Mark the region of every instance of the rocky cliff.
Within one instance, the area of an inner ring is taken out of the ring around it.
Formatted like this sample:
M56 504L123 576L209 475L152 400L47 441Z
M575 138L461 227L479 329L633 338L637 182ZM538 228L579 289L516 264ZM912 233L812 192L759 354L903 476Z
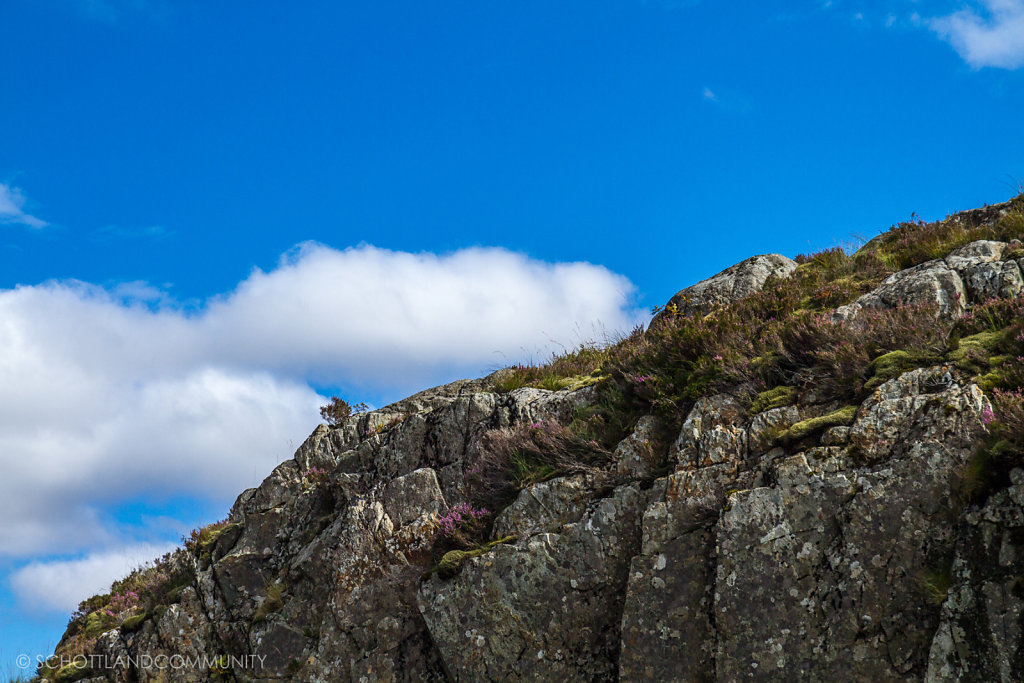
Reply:
M651 325L607 349L582 348L545 366L506 369L481 380L455 382L316 431L258 487L241 493L225 521L195 533L183 549L115 584L110 594L83 603L42 677L51 680L673 680L1024 681L1024 488L1020 396L1024 342L1022 314L1024 199L931 223L902 224L851 254L836 249L792 260L778 255L758 256L677 294Z

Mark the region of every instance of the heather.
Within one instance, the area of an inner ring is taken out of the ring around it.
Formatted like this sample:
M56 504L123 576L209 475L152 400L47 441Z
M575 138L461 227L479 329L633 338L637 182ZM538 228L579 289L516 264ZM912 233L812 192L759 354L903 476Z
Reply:
M332 558L351 533L373 534L372 548L394 523L400 530L382 547L409 581L468 581L462 567L475 558L475 571L528 555L502 547L531 528L519 524L529 509L544 508L544 533L563 538L580 491L614 508L619 494L658 496L686 508L686 524L716 524L719 505L746 504L753 490L778 486L778 472L804 477L816 460L831 458L830 468L875 464L866 440L885 447L894 437L872 437L866 429L886 429L869 414L894 396L914 396L916 402L879 409L886 419L920 407L922 420L964 432L933 444L960 452L940 487L926 494L956 513L1010 484L1011 471L1024 463L1024 297L984 298L1004 286L1000 273L1018 273L1008 258L1023 253L1019 241L1008 244L1000 262L961 259L954 292L942 291L965 314L951 315L933 294L938 278L925 268L891 281L911 303L877 308L866 305L836 310L878 287L898 267L948 253L969 238L1019 235L1019 197L1002 218L976 211L934 224L902 223L856 252L838 247L784 261L785 272L758 283L757 291L683 315L677 307L660 310L652 323L609 345L581 345L542 364L521 364L492 374L490 392L459 388L445 408L410 409L408 402L354 419L365 407L334 397L321 413L334 430L318 429L291 469L293 515L306 527L286 539L301 545L319 534L340 534L322 557ZM99 633L115 628L130 634L174 603L197 572L233 567L232 544L275 514L248 502L250 512L195 530L184 540L184 548L114 584L110 593L82 602L60 651L87 651ZM289 609L305 568L286 575L275 569L254 582L258 603L253 620L269 631L295 615ZM952 580L948 548L912 560L932 608L944 599ZM374 558L338 566L341 594L382 569ZM329 506L360 499L363 485L385 492L379 506L350 505L351 518L334 525ZM407 518L391 490L428 497L418 522ZM729 425L695 446L696 433L711 434L713 418ZM392 489L386 471L418 483ZM260 491L271 500L281 494L273 477ZM883 384L919 368L927 368L905 382ZM764 472L742 469L760 457ZM957 397L944 405L932 393ZM525 387L574 392L516 391ZM806 467L786 462L806 456ZM972 271L988 278L969 282Z
M913 218L907 222L900 223L867 244L858 254L865 258L873 257L880 260L891 270L900 270L934 259L943 257L956 248L978 240L994 240L1006 242L1024 237L1024 194L1012 199L1007 215L994 220L989 209L981 209L961 213L941 221L927 222Z
M793 403L828 404L835 412L800 423L779 437L784 443L813 434L829 424L842 425L852 420L851 409L882 383L912 369L948 363L978 383L993 399L992 438L979 457L988 461L987 469L1004 477L1012 463L1021 463L1021 425L1013 406L1024 386L1024 304L1020 298L987 300L973 305L964 316L951 320L930 303L864 310L845 320L835 315L835 309L874 289L895 271L948 255L954 249L979 239L1010 241L1024 236L1024 195L1013 199L1002 218L983 208L926 224L918 219L897 225L856 251L837 247L797 257L798 268L787 278L770 278L759 292L701 315L680 315L676 310L656 308L653 323L606 347L586 346L556 357L544 365L514 366L494 380L499 392L530 385L553 390L579 384L584 377L596 384L597 402L562 431L542 429L499 430L490 434L481 466L474 474L478 492L496 509L524 487L547 478L580 470L600 471L608 458L599 456L628 434L639 415L658 414L666 433L673 432L699 397L727 391L745 401L751 414ZM1024 253L1019 242L1011 242L1007 254Z
M1019 300L996 300L981 304L955 323L938 317L936 307L921 305L863 311L851 320L836 320L833 310L872 290L894 271L947 255L951 250L981 238L1007 241L1024 236L1024 194L1011 201L1007 215L997 219L986 208L927 223L915 219L895 226L856 251L838 247L795 258L799 266L788 279L770 279L759 293L717 308L706 315L682 316L668 310L655 309L659 314L647 330L635 330L629 336L605 348L590 346L556 357L546 365L515 366L498 380L500 391L526 386L557 389L582 376L596 377L604 410L597 412L605 422L617 422L604 434L610 442L622 437L631 425L621 415L637 416L651 410L678 421L697 398L719 391L739 392L759 410L758 395L785 387L785 402L809 392L816 401L856 402L881 382L909 369L938 363L956 353L960 339L983 330L1004 332L1021 321ZM1007 386L1020 386L1019 371L1007 367L997 383ZM990 371L991 350L983 350L985 362L972 364L953 356L967 369ZM1001 342L998 352L1008 352L1010 344Z
M505 507L521 489L556 476L579 474L606 476L604 468L610 461L610 452L586 431L602 418L598 414L576 420L568 427L549 421L541 421L515 428L496 429L486 433L480 446L478 460L467 474L470 495L477 504L492 510L499 510Z

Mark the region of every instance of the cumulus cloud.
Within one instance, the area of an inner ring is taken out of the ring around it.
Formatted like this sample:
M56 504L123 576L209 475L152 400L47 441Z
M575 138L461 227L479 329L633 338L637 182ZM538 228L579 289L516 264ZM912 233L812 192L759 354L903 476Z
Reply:
M982 0L980 9L976 6L963 9L947 16L932 19L927 23L931 29L953 46L962 58L975 68L987 66L1014 69L1024 65L1024 0Z
M24 206L26 201L21 189L0 182L0 223L25 225L34 228L40 228L46 226L46 222L34 216L25 213Z
M10 577L11 586L20 601L36 612L46 610L65 612L73 611L81 601L93 595L108 592L112 582L126 575L134 569L171 550L173 545L144 543L90 554L77 559L49 561L35 561L13 572Z
M438 376L438 371L454 366L476 371L542 348L551 338L565 344L600 335L602 327L610 331L628 329L635 321L635 312L629 309L632 283L606 269L586 263L544 263L501 249L467 249L447 255L401 253L365 246L340 251L309 243L287 255L272 273L256 271L229 296L213 302L196 328L204 343L217 345L202 354L284 372L328 377L410 390Z
M0 553L17 556L96 547L117 542L117 530L108 528L101 513L107 504L141 495L202 497L225 500L263 479L316 425L323 400L311 387L361 384L396 397L457 375L470 376L538 352L552 339L569 345L583 338L630 328L642 315L631 306L632 286L625 278L588 263L544 263L501 249L469 249L446 255L401 253L365 246L342 251L307 243L287 254L273 271L255 271L231 292L185 310L164 291L137 282L109 289L78 282L52 282L0 292L0 469L5 475L0 481Z

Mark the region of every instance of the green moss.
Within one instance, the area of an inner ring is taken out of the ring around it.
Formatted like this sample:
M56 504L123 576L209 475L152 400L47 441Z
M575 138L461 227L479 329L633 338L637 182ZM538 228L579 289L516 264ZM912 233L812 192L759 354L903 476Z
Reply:
M438 564L437 569L439 576L444 579L450 578L458 574L465 562L474 557L480 556L486 552L482 547L476 549L467 551L463 550L453 550L445 553Z
M86 638L91 638L111 630L114 626L112 617L103 612L98 610L91 613L87 616L83 633Z
M753 415L772 409L791 405L796 402L798 395L798 391L795 387L789 386L779 386L757 394L750 407L750 413Z
M498 545L512 542L516 540L516 536L510 535L487 543L470 550L453 550L445 553L438 564L436 569L440 578L447 579L457 575L467 560L483 555L488 552L494 547Z
M778 437L780 441L787 442L796 441L830 427L850 425L856 416L857 406L852 405L841 408L826 415L802 421L793 425Z
M994 389L1004 386L1006 380L1004 374L998 371L992 371L978 377L977 376L976 382L981 389L986 392L990 392Z
M78 663L73 662L63 667L55 673L51 679L55 683L70 683L81 680L90 676L92 672L83 659L80 667Z
M974 348L984 351L988 357L995 354L998 347L1006 335L1006 330L999 330L995 331L987 331L964 337L959 340L959 350Z
M955 348L948 354L949 361L964 371L974 374L984 373L994 362L998 363L1002 358L997 352L1005 339L1008 331L1007 329L995 331L987 331L964 337L954 344Z
M874 359L869 366L871 377L865 384L865 389L871 391L883 383L900 375L907 371L920 367L927 367L942 361L939 356L927 352L909 351L901 349L884 354Z
M123 621L119 628L119 630L125 633L131 633L139 629L148 617L148 614L145 613L129 617Z

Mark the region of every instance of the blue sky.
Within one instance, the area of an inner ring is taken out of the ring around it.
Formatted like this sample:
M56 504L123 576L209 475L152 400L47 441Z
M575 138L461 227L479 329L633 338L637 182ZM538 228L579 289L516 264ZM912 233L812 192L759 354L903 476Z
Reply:
M0 672L17 653L42 654L58 640L71 604L196 526L222 516L238 491L256 483L315 427L321 397L334 393L379 404L454 377L473 375L628 328L679 289L757 252L793 255L866 238L915 212L928 220L1015 195L1024 176L1024 0L944 2L897 0L766 3L653 0L522 0L518 2L202 2L154 0L5 0L0 6L0 353Z

